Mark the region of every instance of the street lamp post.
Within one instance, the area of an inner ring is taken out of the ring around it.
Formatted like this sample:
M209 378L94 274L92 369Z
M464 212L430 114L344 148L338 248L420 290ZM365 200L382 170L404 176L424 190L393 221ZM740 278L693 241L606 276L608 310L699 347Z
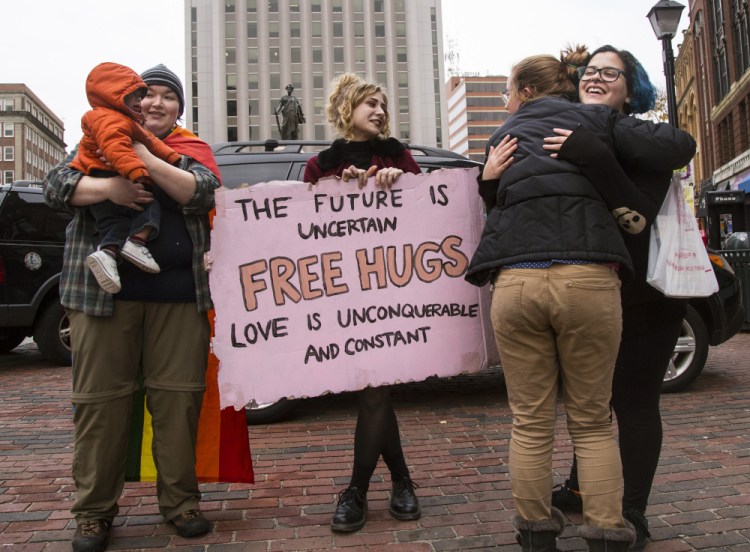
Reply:
M671 0L660 0L651 9L647 15L657 38L662 41L663 51L663 61L667 87L666 92L669 123L678 127L678 119L676 102L674 57L671 42L677 31L682 10L685 9L683 5Z

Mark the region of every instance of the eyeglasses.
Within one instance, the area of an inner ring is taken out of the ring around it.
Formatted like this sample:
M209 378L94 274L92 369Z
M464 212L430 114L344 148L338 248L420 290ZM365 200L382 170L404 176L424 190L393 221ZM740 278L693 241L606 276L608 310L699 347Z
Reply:
M506 105L508 104L510 96L510 92L506 87L501 93L501 97Z
M613 82L617 80L621 74L625 75L625 71L614 67L607 67L599 68L592 66L587 66L583 67L579 67L576 69L579 79L584 80L591 80L598 74L601 80L605 82Z

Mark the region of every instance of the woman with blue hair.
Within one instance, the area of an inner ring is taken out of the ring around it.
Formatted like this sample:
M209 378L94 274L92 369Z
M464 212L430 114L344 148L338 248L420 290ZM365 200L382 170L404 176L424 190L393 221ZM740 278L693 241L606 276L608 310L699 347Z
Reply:
M634 232L625 230L622 234L633 264L634 277L621 288L623 331L613 378L611 406L617 418L624 485L623 516L634 525L637 540L627 550L643 550L650 535L645 512L662 445L662 426L659 407L661 385L677 341L686 311L686 300L667 298L646 282L649 242L649 231ZM575 163L589 179L631 194L628 205L638 204L646 222L650 223L664 200L670 186L672 170L647 170L636 164L623 161L622 168L609 148L585 129L579 128L572 132L557 130L558 137L546 139L550 151L559 158ZM580 103L604 105L626 114L642 114L655 108L656 90L643 67L630 52L606 45L594 50L588 61L577 69ZM584 498L580 494L576 460L574 459L569 479L552 495L552 505L563 511L582 511Z

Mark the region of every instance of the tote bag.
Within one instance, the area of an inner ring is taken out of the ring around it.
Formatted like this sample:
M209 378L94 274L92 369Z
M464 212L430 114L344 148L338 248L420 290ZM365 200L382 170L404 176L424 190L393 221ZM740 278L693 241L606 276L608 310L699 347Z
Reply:
M663 204L651 228L647 276L648 283L668 297L679 298L706 297L716 292L719 288L708 254L700 236L696 220L685 200L679 176L675 175Z

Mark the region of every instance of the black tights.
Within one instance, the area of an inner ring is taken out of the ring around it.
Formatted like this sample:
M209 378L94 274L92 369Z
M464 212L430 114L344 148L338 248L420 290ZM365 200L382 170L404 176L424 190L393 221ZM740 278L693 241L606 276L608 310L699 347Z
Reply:
M614 372L611 406L615 413L618 424L620 454L623 468L624 490L623 509L633 508L645 513L653 480L658 464L662 443L662 426L659 405L662 382L681 329L682 316L645 335L623 336ZM569 485L572 489L578 489L577 466L574 458Z
M408 477L409 473L405 461L401 444L397 420L391 401L390 390L386 387L372 388L368 387L358 392L358 403L359 407L354 442L354 463L351 484L366 491L369 485L370 479L375 470L379 457L382 456L393 478Z

